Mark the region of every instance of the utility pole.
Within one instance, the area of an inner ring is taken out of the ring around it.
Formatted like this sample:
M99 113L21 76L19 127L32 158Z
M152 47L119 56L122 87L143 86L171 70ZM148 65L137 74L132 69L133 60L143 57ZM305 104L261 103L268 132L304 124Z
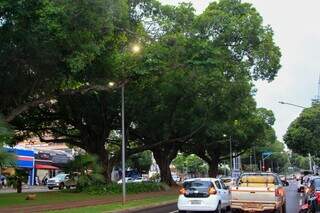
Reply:
M312 166L312 162L311 155L310 153L308 154L309 158L309 170L312 171L313 170Z

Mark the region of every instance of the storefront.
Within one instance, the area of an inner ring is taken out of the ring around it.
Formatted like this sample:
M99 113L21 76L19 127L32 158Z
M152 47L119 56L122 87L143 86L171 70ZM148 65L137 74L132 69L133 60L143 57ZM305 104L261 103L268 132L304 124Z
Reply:
M26 171L28 174L28 185L34 185L35 173L35 168L34 170L35 164L35 160L34 151L25 149L11 148L6 148L6 149L9 153L13 153L16 155L17 159L16 165L17 169Z
M52 155L47 151L38 151L35 155L35 165L36 177L38 177L39 184L43 184L45 178L50 178L55 176L57 171L59 170L59 167L55 166L53 163L52 159Z

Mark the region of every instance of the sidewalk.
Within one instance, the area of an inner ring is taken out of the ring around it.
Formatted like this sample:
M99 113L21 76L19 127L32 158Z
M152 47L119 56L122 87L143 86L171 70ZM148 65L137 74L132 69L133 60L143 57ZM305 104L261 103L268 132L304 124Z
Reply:
M45 192L59 190L57 189L50 190L46 187L48 186L32 186L24 185L22 188L22 192L32 193L39 192ZM18 191L15 189L11 188L7 187L9 188L4 188L0 189L0 194L11 193L15 193Z
M52 204L38 205L30 205L26 206L24 205L1 208L0 207L0 212L3 213L22 213L43 212L51 210L59 210L71 208L77 208L90 206L101 205L109 204L113 203L120 202L122 201L122 197L121 195L117 195L111 198L110 197L105 199L98 199L79 201L73 201L61 203ZM127 195L127 201L139 200L141 199L160 196L165 195L173 195L177 194L177 190L178 189L174 188L168 191L156 192L150 192L146 193L134 194Z

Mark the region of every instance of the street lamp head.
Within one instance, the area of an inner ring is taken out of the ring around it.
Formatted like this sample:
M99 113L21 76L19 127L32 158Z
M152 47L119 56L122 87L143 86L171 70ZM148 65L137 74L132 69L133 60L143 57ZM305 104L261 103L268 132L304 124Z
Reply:
M141 46L139 44L135 44L131 46L133 47L131 49L134 54L135 52L135 54L140 52L141 50Z
M223 137L226 138L228 136L225 134L223 134Z
M108 87L113 88L115 86L115 82L111 81L109 82L108 83Z

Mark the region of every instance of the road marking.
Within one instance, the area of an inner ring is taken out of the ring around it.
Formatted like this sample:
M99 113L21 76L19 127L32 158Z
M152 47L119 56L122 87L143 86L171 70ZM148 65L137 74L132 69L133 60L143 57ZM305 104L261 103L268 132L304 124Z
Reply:
M299 205L302 206L302 199L299 200Z
M177 210L173 211L168 213L177 213L179 211Z

